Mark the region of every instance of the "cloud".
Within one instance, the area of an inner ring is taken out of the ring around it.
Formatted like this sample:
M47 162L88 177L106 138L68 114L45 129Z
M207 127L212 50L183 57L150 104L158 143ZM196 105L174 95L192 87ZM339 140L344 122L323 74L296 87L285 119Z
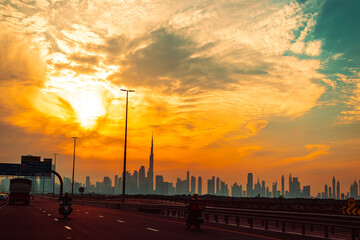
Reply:
M296 163L301 162L306 162L315 160L321 156L326 155L328 155L331 148L329 145L321 145L312 144L308 145L304 145L307 150L314 150L314 151L305 156L301 157L288 158L283 161L283 163L288 164Z
M0 33L0 84L14 84L14 81L19 82L23 84L40 85L44 80L45 73L45 69L44 65L40 59L38 49L31 48L28 46L32 43L24 36L15 36L12 34Z

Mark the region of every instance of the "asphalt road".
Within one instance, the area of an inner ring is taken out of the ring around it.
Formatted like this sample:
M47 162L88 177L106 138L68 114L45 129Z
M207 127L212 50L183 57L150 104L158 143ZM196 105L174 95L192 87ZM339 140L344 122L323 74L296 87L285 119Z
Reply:
M0 202L0 239L13 240L23 239L36 240L62 239L101 240L122 239L120 240L137 239L189 240L193 239L199 240L203 239L210 240L228 240L239 239L244 240L267 239L309 239L298 236L291 236L278 233L261 231L211 223L205 223L199 231L186 229L184 220L180 218L173 218L155 214L94 207L73 204L74 212L68 219L63 219L58 213L58 203L52 201L41 199L36 199L31 202L30 206L24 206L20 205L10 206Z

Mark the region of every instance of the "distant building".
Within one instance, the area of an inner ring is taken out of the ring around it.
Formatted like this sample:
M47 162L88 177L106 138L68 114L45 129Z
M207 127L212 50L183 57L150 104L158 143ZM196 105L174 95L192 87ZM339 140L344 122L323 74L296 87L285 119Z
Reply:
M215 177L211 177L213 178L208 180L207 190L207 194L211 195L215 195Z
M350 187L350 197L352 197L356 199L358 199L359 195L358 192L359 194L359 186L355 180L354 182Z
M336 198L335 193L335 178L333 175L332 184L332 198L335 199Z
M303 186L302 193L302 197L305 198L310 198L311 197L310 192L310 185L306 185L308 186Z
M202 177L199 176L198 179L198 195L202 195Z
M196 187L196 179L193 175L191 178L191 194L194 194L196 190L195 191Z
M284 193L285 190L285 182L284 175L282 175L281 182L281 194L284 198L285 192Z
M242 196L243 192L241 184L240 186L235 182L231 187L231 196L234 197L242 197L243 195Z
M247 197L253 197L253 175L252 173L248 173L247 182L246 190L247 192Z

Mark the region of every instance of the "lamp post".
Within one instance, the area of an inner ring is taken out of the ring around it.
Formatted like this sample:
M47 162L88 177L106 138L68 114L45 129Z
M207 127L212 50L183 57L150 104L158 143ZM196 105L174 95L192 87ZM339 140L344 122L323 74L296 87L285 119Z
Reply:
M54 153L53 152L54 158L54 171L56 171L56 156L60 154ZM55 196L55 177L54 175L53 188L53 196Z
M128 109L128 93L131 92L135 92L135 90L121 89L121 91L126 91L126 109L125 126L125 134L124 151L124 159L123 176L123 192L122 194L123 202L125 202L125 193L126 169L126 159L127 141L127 127Z
M78 139L78 137L72 137L74 140L74 145L73 160L73 165L72 180L72 195L73 197L74 182L74 178L75 162L75 151L76 143L76 139Z

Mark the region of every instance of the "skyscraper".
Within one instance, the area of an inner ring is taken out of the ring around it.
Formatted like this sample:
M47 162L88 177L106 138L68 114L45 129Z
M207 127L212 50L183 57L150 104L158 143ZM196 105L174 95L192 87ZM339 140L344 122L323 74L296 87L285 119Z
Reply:
M324 198L328 199L326 198L328 198L328 186L329 185L325 184L324 191Z
M332 194L332 198L335 199L335 178L333 175L332 184L332 192L333 190Z
M193 175L191 178L191 194L194 194L195 193L196 183L196 179Z
M248 173L247 184L246 189L247 193L247 197L252 197L253 195L253 175L252 173Z
M149 168L147 176L147 183L148 189L147 193L149 194L153 193L154 187L154 182L153 161L154 156L153 151L153 136L152 134L151 148L151 152L149 158Z
M289 197L294 197L293 194L293 190L292 179L291 172L289 175Z
M216 195L219 195L220 185L220 179L218 176L216 179Z
M336 193L337 196L337 199L340 199L340 184L339 180L337 182L336 191L337 195Z
M198 195L202 195L202 179L199 175L198 180Z
M186 190L186 194L188 194L190 191L190 178L189 171L187 171L186 187L186 188L185 192Z
M281 182L281 194L284 198L285 184L284 175L282 175Z
M86 188L90 188L91 184L90 180L90 176L86 176Z
M216 194L215 193L215 178L213 175L212 179L210 179L208 180L208 184L207 188L208 188L207 194L212 195Z
M146 187L145 172L145 168L146 167L142 166L141 167L139 170L139 180L138 185L139 193L142 194L146 194Z

